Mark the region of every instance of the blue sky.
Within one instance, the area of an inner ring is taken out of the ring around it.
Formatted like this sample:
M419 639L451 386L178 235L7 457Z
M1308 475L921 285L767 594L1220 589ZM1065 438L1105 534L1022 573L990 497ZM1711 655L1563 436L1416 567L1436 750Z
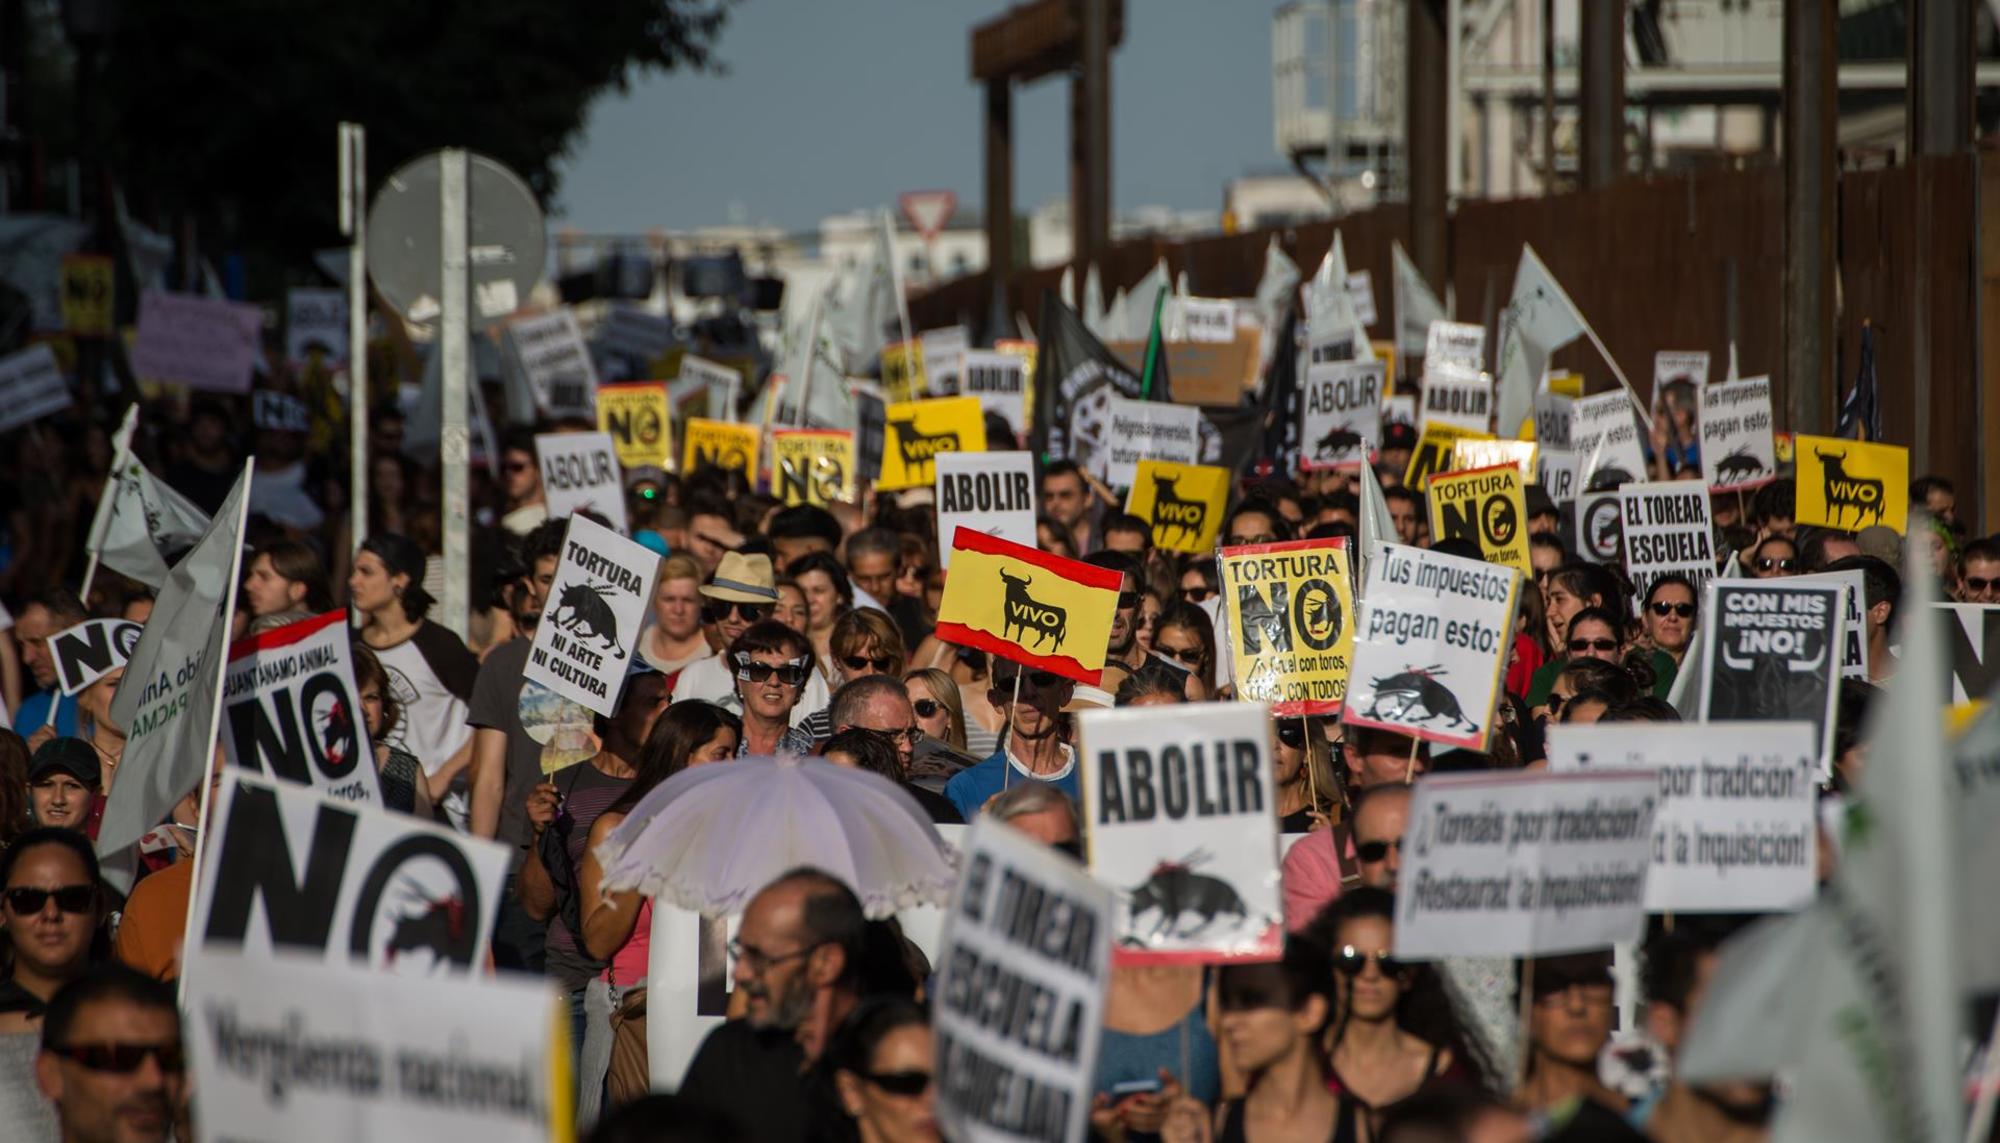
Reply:
M900 191L938 187L956 190L962 206L979 206L982 179L981 92L968 78L969 30L1006 7L997 0L744 0L733 8L718 48L729 75L679 74L645 76L626 94L601 98L564 169L556 224L602 235L743 221L811 231L823 215L893 202ZM1220 209L1223 183L1241 172L1283 168L1272 144L1270 61L1272 0L1126 0L1126 36L1112 59L1113 195L1118 210L1143 205ZM1022 212L1067 192L1068 81L1054 76L1015 91L1015 207Z

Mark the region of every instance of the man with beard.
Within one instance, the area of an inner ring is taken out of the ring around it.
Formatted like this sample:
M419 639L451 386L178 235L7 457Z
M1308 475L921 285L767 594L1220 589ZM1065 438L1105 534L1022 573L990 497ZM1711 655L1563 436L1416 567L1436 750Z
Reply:
M794 1140L804 1137L808 1099L805 1073L818 1058L828 1039L862 997L868 930L861 903L846 885L821 870L803 866L783 874L752 897L733 945L733 984L747 1002L743 1017L725 1022L707 1035L688 1069L678 1093L689 1102L734 1118L745 1139Z
M988 758L952 776L944 791L964 820L971 821L991 797L1022 781L1042 781L1056 786L1078 804L1082 803L1075 750L1062 740L1063 709L1074 696L1075 684L1069 679L1046 671L1025 669L1017 664L996 659L988 699L1007 721L1007 735L1000 749Z

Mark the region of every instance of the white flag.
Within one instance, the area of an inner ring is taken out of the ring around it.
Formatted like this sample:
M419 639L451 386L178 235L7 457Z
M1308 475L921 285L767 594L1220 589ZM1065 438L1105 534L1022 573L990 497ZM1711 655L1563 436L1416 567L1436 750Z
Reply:
M1316 272L1309 291L1308 338L1313 345L1340 339L1343 330L1352 338L1355 360L1370 361L1374 358L1367 332L1354 310L1347 284L1348 270L1341 233L1336 230L1331 246Z
M1503 437L1514 436L1530 412L1539 379L1550 355L1585 333L1587 326L1577 308L1531 246L1524 245L1510 301L1500 315L1498 351L1495 370L1498 381L1496 432Z
M1263 364L1267 367L1277 346L1276 342L1284 327L1288 309L1301 279L1299 267L1280 247L1277 237L1273 234L1267 246L1263 271L1255 293L1256 310L1263 328L1262 351ZM1286 345L1285 349L1288 353L1292 347Z
M98 852L107 856L120 852L158 824L180 799L199 786L209 772L214 751L251 480L248 463L209 529L167 576L113 700L111 721L126 730L126 743L97 838Z
M1357 530L1357 542L1360 558L1358 562L1357 582L1366 585L1366 568L1378 556L1382 545L1401 542L1389 510L1377 475L1372 465L1363 462L1360 474L1360 509Z
M890 329L901 330L907 323L900 318L899 276L887 214L878 217L870 258L859 266L854 279L840 305L829 310L830 337L847 354L843 369L860 374L888 342Z
M1394 303L1397 314L1397 348L1400 353L1413 357L1422 355L1426 348L1428 331L1432 322L1447 320L1445 310L1400 243L1392 241Z
M1090 264L1085 273L1083 295L1083 307L1080 314L1087 330L1101 341L1108 340L1108 320L1100 276L1096 264Z
M112 474L93 519L86 549L104 566L157 589L168 580L168 555L184 550L202 536L210 520L194 503L161 482L128 450L133 407L116 441Z

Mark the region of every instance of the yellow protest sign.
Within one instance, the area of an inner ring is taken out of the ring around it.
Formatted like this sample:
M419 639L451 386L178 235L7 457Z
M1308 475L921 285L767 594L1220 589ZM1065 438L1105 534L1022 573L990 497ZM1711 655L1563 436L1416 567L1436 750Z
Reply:
M1229 611L1229 644L1239 700L1265 702L1279 716L1338 715L1344 703L1354 642L1353 610L1345 539L1331 538L1223 548L1219 553L1222 594Z
M1518 468L1509 463L1483 469L1438 474L1431 477L1427 492L1433 544L1446 539L1463 539L1473 542L1487 561L1532 575L1527 537L1524 481Z
M1394 340L1370 340L1370 346L1374 356L1384 363L1384 375L1383 396L1385 400L1394 394L1395 388L1397 357L1396 346Z
M1484 440L1462 439L1453 443L1450 470L1461 471L1485 468L1503 464L1512 464L1520 469L1525 482L1533 484L1536 470L1537 444L1530 440Z
M682 472L692 474L704 466L738 472L754 485L756 479L760 437L759 428L753 425L727 423L701 418L692 418L686 421Z
M1426 426L1409 460L1404 480L1405 485L1413 490L1422 491L1427 480L1434 474L1451 470L1455 443L1461 440L1496 440L1492 434L1433 421Z
M877 487L883 491L934 485L934 457L940 452L983 452L986 448L983 411L979 398L968 396L892 403L886 406L882 467Z
M851 502L855 499L855 450L853 433L839 430L779 430L772 433L772 493L789 506L809 504L823 507L836 501Z
M983 650L1037 670L1046 670L1089 685L1098 686L1122 583L1121 573L1062 557L966 527L957 528L951 540L950 567L936 625L937 638L957 646Z
M628 470L645 466L670 467L673 456L669 404L664 385L657 383L621 383L598 386L596 403L599 428L611 436L621 466Z
M1904 447L1798 434L1793 443L1796 460L1796 522L1854 531L1879 523L1899 533L1906 532L1909 503L1909 456Z
M101 255L75 254L63 257L61 264L60 310L64 330L75 336L109 336L114 329L115 269L113 258Z
M894 403L911 402L921 399L927 391L920 340L911 339L886 344L881 352L881 382L886 401Z
M1153 545L1167 550L1205 554L1213 548L1226 510L1231 474L1224 468L1140 459L1125 511L1151 522Z
M1552 393L1573 399L1581 399L1584 395L1584 377L1580 374L1565 371L1547 373L1547 388Z

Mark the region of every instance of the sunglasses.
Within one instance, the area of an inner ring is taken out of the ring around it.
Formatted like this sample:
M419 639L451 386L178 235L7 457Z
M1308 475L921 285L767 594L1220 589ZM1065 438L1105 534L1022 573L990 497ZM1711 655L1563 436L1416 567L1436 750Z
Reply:
M1611 652L1616 651L1618 644L1616 640L1608 638L1586 639L1570 639L1567 645L1570 652L1577 653L1594 650L1601 652Z
M1551 692L1546 698L1545 705L1550 717L1558 716L1567 700L1566 696Z
M1363 953L1348 944L1335 952L1333 960L1335 969L1346 976L1359 977L1372 960L1384 976L1394 976L1401 972L1405 966L1388 952Z
M1205 602L1211 595L1215 594L1215 590L1205 587L1185 587L1180 590L1180 594L1185 601L1192 603L1198 603Z
M138 1070L149 1057L154 1059L162 1072L178 1075L185 1072L186 1065L183 1047L177 1043L153 1044L102 1043L45 1048L51 1053L95 1072L121 1074L129 1074Z
M920 727L911 726L900 730L862 727L855 728L894 744L905 742L913 747L921 740L923 733Z
M863 1073L861 1078L890 1095L909 1097L920 1096L931 1087L933 1080L932 1072L915 1070L883 1073Z
M882 657L873 657L852 655L842 657L842 662L851 670L858 671L872 668L877 673L887 673L893 662L892 658L886 656Z
M1971 576L1966 576L1961 578L1964 586L1970 592L1982 592L1992 589L2000 589L2000 578L1991 579Z
M762 621L772 613L774 604L754 604L730 600L708 600L703 603L703 618L710 623L725 622L733 611L745 622L754 623Z
M1155 651L1161 655L1168 656L1190 666L1199 666L1205 658L1205 653L1201 647L1193 647L1178 649L1173 649L1155 643Z
M1796 565L1796 560L1792 558L1759 558L1756 562L1756 570L1765 571L1780 570L1791 571Z
M1119 592L1117 610L1130 610L1135 608L1140 604L1141 594L1135 591Z
M944 708L939 702L931 699L918 699L912 705L918 717L927 719L936 717Z
M28 887L16 887L5 889L4 898L9 909L16 914L25 917L41 913L52 896L60 911L69 914L82 914L91 910L96 900L96 887L92 885L72 885L52 890Z
M1386 859L1392 847L1399 855L1403 849L1403 840L1399 838L1390 841L1373 841L1356 844L1356 853L1359 860L1366 863L1378 863Z
M775 677L780 684L796 687L802 685L808 677L808 668L800 663L771 664L758 662L740 657L737 661L737 676L740 680L751 683L762 683Z
M1662 618L1672 615L1685 619L1691 619L1695 614L1697 609L1694 603L1672 603L1665 601L1655 601L1648 606L1653 614Z
M1277 733L1280 743L1289 748L1296 749L1303 747L1306 735L1306 731L1302 722L1296 721L1280 721L1277 727Z
M1017 675L996 675L990 692L999 696L995 701L1005 701L1015 687L1017 678L1020 680L1020 687L1024 692L1051 689L1059 683L1060 677L1051 672L1036 670Z

